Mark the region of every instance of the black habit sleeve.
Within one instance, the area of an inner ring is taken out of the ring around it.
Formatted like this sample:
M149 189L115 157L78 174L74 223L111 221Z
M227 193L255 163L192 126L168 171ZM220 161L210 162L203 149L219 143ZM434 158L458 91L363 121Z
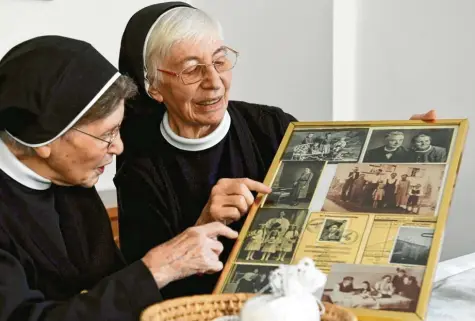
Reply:
M239 146L230 148L238 151L233 154L242 157L236 161L245 164L250 153L254 153L263 167L256 171L238 170L212 180L208 186L202 186L203 195L201 202L195 202L193 212L188 211L189 206L183 204L197 198L181 192L186 181L176 182L171 179L176 156L183 154L162 140L159 126L162 118L152 120L149 114L142 118L134 114L124 119L121 134L124 141L125 152L117 158L118 169L114 181L116 186L119 206L119 234L122 253L129 263L141 258L151 248L172 238L190 226L189 222L194 222L200 214L209 195L209 191L219 178L229 178L248 177L261 182L264 178L290 122L297 121L293 116L285 112L280 108L237 101L230 101L228 109L232 122L230 132L226 138ZM230 167L225 156L217 155L214 161L222 166ZM159 113L158 117L164 116ZM254 172L253 176L248 174Z
M134 263L122 270L104 279L87 293L77 295L66 301L48 301L42 293L29 287L26 274L21 264L8 251L0 250L0 321L18 321L22 320L35 321L82 321L86 320L93 321L113 320L122 321L137 321L142 309L162 299L150 273L141 261Z

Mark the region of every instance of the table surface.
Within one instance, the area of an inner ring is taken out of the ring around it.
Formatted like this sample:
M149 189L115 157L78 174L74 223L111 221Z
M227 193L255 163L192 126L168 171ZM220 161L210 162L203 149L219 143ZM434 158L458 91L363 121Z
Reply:
M434 284L426 321L466 321L475 320L475 253L470 254L446 261L440 262L437 268Z

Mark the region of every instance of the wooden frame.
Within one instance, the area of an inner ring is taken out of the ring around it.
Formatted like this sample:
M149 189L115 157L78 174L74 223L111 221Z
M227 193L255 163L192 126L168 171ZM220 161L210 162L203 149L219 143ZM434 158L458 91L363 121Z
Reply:
M454 119L452 120L438 120L434 122L412 121L333 122L295 122L290 124L266 176L264 183L269 186L276 182L276 176L284 177L283 159L294 133L305 131L317 133L324 130L334 132L351 131L364 128L369 130L356 161L348 162L353 166L372 166L370 161L365 161L366 153L372 143L372 139L384 131L397 131L401 130L407 132L424 131L432 133L441 133L444 128L452 135L448 148L446 162L436 162L431 164L421 161L380 162L383 166L394 165L402 170L406 167L413 166L416 170L436 173L438 163L442 168L439 189L435 208L427 206L424 215L412 213L390 215L392 217L399 216L395 220L399 222L401 227L412 228L402 223L409 219L422 225L433 224L433 236L422 272L419 296L416 300L417 306L410 312L379 310L372 308L351 308L360 321L378 320L397 321L419 321L425 318L432 289L432 285L440 255L444 232L453 192L461 161L468 128L468 119ZM282 263L276 262L263 261L259 264L248 261L239 256L250 234L250 229L253 222L266 208L267 200L270 196L258 195L258 200L251 208L238 238L213 293L220 293L225 292L226 287L231 281L233 272L235 267L263 267L265 271ZM355 260L351 266L358 267L379 268L412 267L405 263L394 264L360 264L369 243L369 238L373 230L376 217L389 217L390 213L373 213L366 211L350 211L345 209L346 212L332 211L312 210L309 203L307 216L297 243L292 253L292 264L296 261L297 249L303 247L302 239L308 230L309 219L311 215L329 216L336 215L359 217L366 215L371 220L371 226L368 225L361 237L362 244L358 251L359 262ZM323 160L326 170L331 162L336 169L332 182L340 182L337 178L338 169L347 168L337 161L331 161ZM422 188L420 183L413 187L409 182L407 191L412 195L418 195L418 191L424 189L429 191L429 183ZM313 199L309 202L323 203L316 199L322 196L312 194ZM324 183L318 182L316 189L325 189ZM395 249L399 235L392 239ZM411 152L403 155L420 155L424 153ZM372 182L379 182L374 186L381 186L382 180L377 179ZM388 257L388 262L392 262L393 252ZM267 227L263 224L259 224L264 232ZM425 176L427 181L431 180L430 173L429 176ZM378 198L373 190L372 198ZM408 202L404 210L409 211ZM421 267L419 262L414 271ZM297 222L296 213L292 218ZM332 270L338 265L331 265ZM384 189L390 181L385 182ZM331 276L333 272L329 272L329 281ZM431 198L435 192L430 192ZM446 129L453 127L453 131ZM418 179L415 174L414 181ZM430 190L434 189L433 183ZM380 207L375 207L375 212ZM329 194L325 194L327 200ZM324 144L322 139L320 145ZM439 137L446 137L441 134ZM397 209L402 210L403 206ZM434 214L430 215L431 210Z

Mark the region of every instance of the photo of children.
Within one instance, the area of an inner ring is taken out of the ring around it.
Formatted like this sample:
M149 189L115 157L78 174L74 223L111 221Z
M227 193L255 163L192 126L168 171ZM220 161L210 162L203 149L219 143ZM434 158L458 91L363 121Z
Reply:
M307 210L271 209L262 208L255 216L238 255L238 261L250 261L270 263L290 263L295 249L303 228L307 214Z
M323 129L304 131L295 131L290 139L287 147L284 153L283 160L295 160L302 161L306 160L327 161L331 163L357 162L359 158L369 130L366 128L355 128L353 129Z

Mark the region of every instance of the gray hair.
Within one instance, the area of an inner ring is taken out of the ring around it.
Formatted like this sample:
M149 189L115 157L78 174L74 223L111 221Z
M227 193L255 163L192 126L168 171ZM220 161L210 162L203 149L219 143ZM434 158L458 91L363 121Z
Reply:
M0 131L0 139L8 146L16 151L17 151L22 155L27 156L31 156L35 155L35 151L33 147L31 147L24 145L16 140L10 135L5 131Z
M78 121L74 126L82 125L86 125L98 120L103 119L115 112L119 106L120 101L129 99L135 96L137 92L137 87L133 80L129 77L121 74L117 79L104 93L90 109Z
M413 144L417 139L421 137L425 137L429 138L429 141L432 142L432 137L429 135L424 133L420 133L416 135L412 138L411 142L412 141Z
M385 135L385 139L387 139L392 136L403 136L404 138L404 133L400 131L392 131Z
M98 120L105 118L112 114L119 106L120 101L124 99L125 100L132 98L137 92L137 86L131 78L127 76L121 75L117 79L104 93L97 101L78 121L74 126L82 125L86 125ZM0 131L0 139L7 145L23 155L28 156L32 156L36 154L34 148L22 144L5 131Z
M148 39L145 44L144 53L144 63L146 84L147 80L150 86L157 86L160 80L160 74L157 69L169 53L173 45L178 42L184 40L190 40L199 41L207 37L219 39L224 39L222 27L218 21L201 10L187 7L178 7L168 11L158 18L154 25L149 32Z

